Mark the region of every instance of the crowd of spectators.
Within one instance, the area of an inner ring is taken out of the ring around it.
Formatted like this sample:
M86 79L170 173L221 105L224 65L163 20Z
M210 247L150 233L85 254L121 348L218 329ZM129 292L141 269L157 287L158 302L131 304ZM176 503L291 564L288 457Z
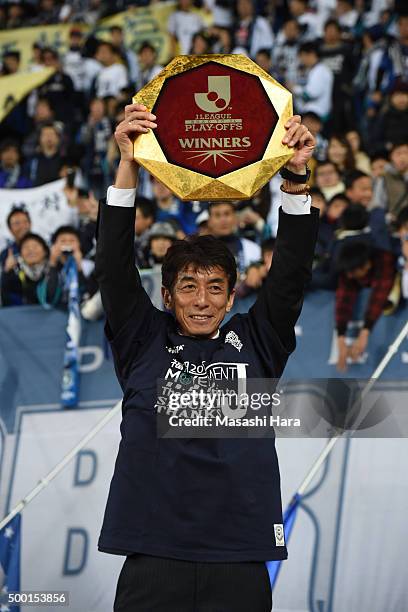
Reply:
M356 359L364 352L371 329L383 312L403 305L408 295L408 8L391 0L283 0L276 2L249 0L207 0L194 4L192 0L179 0L167 23L172 53L245 53L293 93L294 106L318 141L311 167L312 202L320 209L321 221L310 290L318 288L336 291L336 325L339 337L339 367L344 369L348 357ZM30 71L46 66L55 68L53 76L14 108L0 125L0 187L9 189L39 186L65 176L67 198L76 215L74 225L57 228L51 244L31 231L30 216L23 206L9 211L7 223L13 239L0 256L2 306L39 303L63 307L66 303L64 273L67 257L73 257L78 267L84 316L94 317L102 311L87 308L87 301L98 293L93 273L97 203L113 180L119 157L113 132L133 94L161 71L154 42L147 39L136 49L128 48L121 26L110 27L110 39L99 40L90 31L85 35L79 24L95 25L99 18L133 6L147 6L150 2L75 0L69 3L45 0L0 3L0 28L11 29L32 25L71 23L68 48L65 54L36 42L33 47ZM237 293L242 298L258 291L272 262L277 227L280 179L276 176L252 200L239 203L180 202L161 182L141 171L136 203L135 250L138 267L156 270L173 241L193 233L209 233L224 241L236 257L239 274ZM359 292L364 287L372 288L361 332L351 348L345 344L345 331ZM20 72L20 53L11 50L3 55L1 69L2 76ZM207 27L201 15L212 12L213 24Z

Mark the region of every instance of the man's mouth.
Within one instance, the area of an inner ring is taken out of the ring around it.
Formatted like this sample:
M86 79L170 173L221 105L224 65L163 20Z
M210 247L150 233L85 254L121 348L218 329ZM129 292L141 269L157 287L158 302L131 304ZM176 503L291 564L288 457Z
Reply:
M212 318L212 315L190 315L190 318L194 320L195 321L207 321Z

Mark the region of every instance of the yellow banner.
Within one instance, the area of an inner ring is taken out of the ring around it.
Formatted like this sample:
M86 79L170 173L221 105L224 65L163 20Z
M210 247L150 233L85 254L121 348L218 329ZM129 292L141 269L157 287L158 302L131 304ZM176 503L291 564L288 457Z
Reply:
M32 45L37 42L44 46L49 46L58 51L59 53L64 54L67 49L69 33L74 24L58 24L60 25L39 26L26 28L22 28L0 32L0 62L4 53L8 51L19 51L21 55L21 59L20 70L23 71L29 69L32 56ZM87 26L79 26L86 31Z
M12 75L0 77L0 123L5 117L14 107L20 101L35 88L43 84L54 72L54 68L46 68L42 70L33 72L22 72Z

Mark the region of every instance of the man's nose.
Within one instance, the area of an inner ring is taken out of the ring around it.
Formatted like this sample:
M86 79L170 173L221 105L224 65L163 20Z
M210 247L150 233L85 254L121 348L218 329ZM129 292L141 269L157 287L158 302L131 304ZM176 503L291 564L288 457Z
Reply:
M201 308L204 308L208 306L209 303L207 290L203 287L199 287L195 295L195 304Z

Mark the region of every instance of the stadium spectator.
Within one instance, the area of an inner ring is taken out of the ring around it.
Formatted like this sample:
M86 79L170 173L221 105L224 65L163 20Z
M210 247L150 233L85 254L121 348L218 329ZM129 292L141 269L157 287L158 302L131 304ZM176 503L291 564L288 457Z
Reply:
M3 54L2 61L2 68L0 76L7 76L15 74L19 71L20 67L21 56L19 51L15 51L9 50L11 51L7 51Z
M120 25L114 25L110 28L111 40L112 44L119 52L122 59L126 65L128 71L129 79L134 87L139 82L140 74L140 68L137 56L125 43L125 39L123 29Z
M278 35L276 42L273 46L272 53L273 62L272 73L277 80L283 84L298 83L299 73L299 49L301 29L298 23L295 19L290 19L285 22L281 31Z
M255 9L254 0L237 0L236 9L237 14L235 28L235 38L234 42L235 48L235 52L246 52L251 58L255 59L257 53L261 48L264 49L272 50L274 38L271 26L265 18L256 14Z
M0 265L3 270L6 259L12 254L16 258L20 251L20 244L25 235L31 231L31 221L30 216L27 210L19 205L12 208L7 217L7 226L14 240L8 244L8 245L0 254Z
M34 114L32 118L30 129L23 142L22 147L23 155L28 159L35 155L39 144L39 137L41 129L43 125L53 123L55 118L55 114L47 98L38 98L36 104ZM60 122L59 126L62 130L62 125Z
M226 201L220 201L209 203L209 212L208 227L209 233L223 241L235 257L240 274L243 274L248 267L253 262L258 262L261 257L261 248L254 242L245 238L241 238L238 233L238 218L235 206L232 202Z
M342 29L352 32L356 26L359 19L359 13L354 7L352 0L337 0L336 7L334 15Z
M201 31L204 27L204 23L202 19L193 9L193 4L192 0L178 0L177 10L172 13L169 17L167 27L172 39L172 56L177 55L177 47L179 47L179 53L188 54L191 48L194 33Z
M212 52L212 46L211 41L205 30L197 32L193 35L190 54L195 55L199 55L208 54Z
M337 135L332 135L329 140L327 153L328 155L328 159L333 162L344 176L346 172L353 171L356 166L352 149L345 137Z
M273 253L275 245L275 238L269 238L264 241L261 246L262 259L259 262L251 264L247 269L244 280L237 284L236 291L236 298L240 298L242 299L252 295L253 296L257 294L261 287L271 266L273 257Z
M289 85L295 96L295 104L300 113L314 112L321 118L323 122L327 121L331 112L332 104L333 75L330 69L321 62L319 58L319 50L315 43L310 42L302 44L299 50L299 56L300 62L305 68L307 72L306 83L303 85L299 83Z
M38 9L36 14L31 21L31 25L44 25L57 24L59 20L60 7L56 4L55 0L41 0L38 4Z
M90 103L87 123L82 126L78 142L84 146L84 152L82 168L87 178L88 189L92 191L97 199L103 198L110 179L107 158L108 145L112 135L112 129L111 122L106 113L106 105L103 99L95 98Z
M371 164L370 159L366 153L361 150L361 140L359 132L356 130L348 130L345 135L345 137L349 144L351 148L353 155L356 169L368 174L372 173L371 172Z
M358 360L366 350L369 337L374 325L385 309L395 279L395 264L394 257L390 252L372 249L366 242L353 241L344 245L339 254L337 261L337 269L339 276L336 292L335 318L338 337L338 357L337 366L340 371L346 371L348 359L354 362ZM365 312L363 326L350 348L346 342L347 325L352 319L353 311L359 292L365 287L371 288L370 298Z
M389 102L383 108L376 119L371 140L376 145L377 143L389 150L397 143L408 142L408 83L397 83L392 90L389 97Z
M330 19L325 23L323 40L319 50L321 62L329 68L333 74L334 78L333 87L333 102L331 127L334 132L343 132L354 124L354 113L351 82L355 72L354 59L351 46L348 42L344 42L342 38L342 30L336 19Z
M398 21L398 37L389 46L383 56L379 70L382 79L381 83L383 92L390 91L397 81L408 84L408 64L407 60L408 54L408 13L399 14Z
M80 299L85 295L93 294L96 290L96 285L91 274L93 270L94 266L93 262L83 257L80 245L80 237L78 231L72 226L61 226L53 235L49 259L49 267L43 280L39 283L38 290L38 297L41 304L55 307L57 306L66 308L68 303L68 291L66 274L68 258L73 257L77 266L79 291Z
M98 202L93 193L83 189L78 189L77 192L76 205L78 212L78 231L80 242L81 253L88 258L92 258L95 245L95 237L98 208Z
M384 176L386 170L389 163L389 155L387 151L383 150L383 151L379 150L379 151L370 156L371 168L371 174L374 179L378 179Z
M74 87L72 79L68 75L63 72L60 58L58 52L54 49L48 47L43 49L42 54L42 60L45 67L55 68L55 72L46 82L37 89L37 94L39 98L45 98L49 101L50 105L54 112L57 119L63 122L70 122L76 111L73 105L74 97Z
M102 64L102 68L95 78L95 93L96 97L101 98L111 97L116 98L122 90L128 86L128 75L126 67L120 61L119 51L110 43L104 41L99 43L95 55L95 59Z
M74 88L76 92L82 92L86 91L88 82L87 73L87 68L88 58L83 58L84 35L82 29L76 25L69 31L69 38L68 49L63 58L62 64L64 73L70 77L73 83ZM76 100L80 100L78 96Z
M151 178L152 192L157 204L156 221L169 221L177 229L181 230L185 234L193 234L196 230L196 218L202 209L199 204L192 202L182 202L162 183L152 176ZM179 232L179 237L183 237Z
M31 181L25 175L21 163L21 159L19 146L17 142L9 139L3 141L0 148L0 188L5 188L9 189L14 188L18 189L31 187L32 185Z
M336 164L333 161L325 160L318 163L315 172L315 181L316 185L322 192L327 201L329 200L334 196L345 191L345 186L343 180L342 182L341 176Z
M145 258L145 254L148 248L149 236L149 230L155 222L156 210L156 205L154 201L150 199L137 195L135 203L136 207L135 230L135 241L136 261L143 262Z
M309 9L308 0L289 0L289 9L291 17L296 20L299 25L301 33L301 42L314 41L322 35L322 26L320 16Z
M38 304L37 288L45 274L49 252L49 248L43 238L37 234L27 233L22 239L20 245L20 254L15 255L11 247L9 248L8 255L4 264L1 280L1 300L3 306L16 306L32 304Z
M309 193L312 199L312 206L318 208L320 212L319 215L320 219L326 214L327 208L327 202L325 197L318 187L312 187Z
M383 196L386 204L386 208L392 220L395 220L401 209L408 205L408 143L404 142L400 144L395 144L390 154L390 164L385 173L382 179L383 183Z
M313 158L321 162L327 158L327 153L328 141L322 134L323 127L323 123L320 117L316 113L312 112L307 112L303 114L302 119L303 122L316 139L316 145Z
M171 223L167 222L155 222L148 231L148 238L146 246L140 258L140 251L136 250L136 265L142 269L149 269L160 268L167 251L170 247L177 239L177 235L175 230Z
M139 48L139 56L140 72L138 84L139 89L149 83L153 78L159 74L163 68L160 64L157 63L157 50L152 44L145 40Z
M63 164L63 159L60 150L60 142L61 138L60 133L55 124L51 123L46 123L41 127L39 135L39 151L29 162L29 177L35 187L50 182L59 178L61 169Z

